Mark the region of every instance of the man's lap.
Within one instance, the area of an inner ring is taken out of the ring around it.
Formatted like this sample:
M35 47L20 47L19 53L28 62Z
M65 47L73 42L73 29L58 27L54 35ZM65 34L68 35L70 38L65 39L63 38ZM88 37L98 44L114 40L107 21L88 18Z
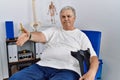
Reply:
M31 65L31 66L24 69L14 74L13 75L9 80L78 80L79 79L79 75L75 72L70 70L64 69L57 69L48 67L40 66L37 64L33 64L35 65Z

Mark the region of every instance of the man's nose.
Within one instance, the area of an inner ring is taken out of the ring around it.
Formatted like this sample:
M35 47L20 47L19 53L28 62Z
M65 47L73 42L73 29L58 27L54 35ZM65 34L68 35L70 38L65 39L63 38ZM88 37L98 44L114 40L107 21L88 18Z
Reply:
M65 20L68 20L68 17L65 17Z

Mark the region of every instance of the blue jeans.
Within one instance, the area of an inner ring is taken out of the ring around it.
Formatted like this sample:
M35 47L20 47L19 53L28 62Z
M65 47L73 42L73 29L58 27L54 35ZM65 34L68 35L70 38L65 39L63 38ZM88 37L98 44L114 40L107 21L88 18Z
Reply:
M38 64L34 64L29 67L25 68L22 70L12 75L9 79L10 80L79 80L80 76L75 72L71 70L63 69L57 69L49 67L41 66L38 65Z

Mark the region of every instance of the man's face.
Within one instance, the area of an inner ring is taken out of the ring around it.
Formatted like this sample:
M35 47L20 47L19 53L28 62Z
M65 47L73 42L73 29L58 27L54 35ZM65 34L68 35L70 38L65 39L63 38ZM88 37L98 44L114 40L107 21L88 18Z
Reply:
M75 17L72 11L73 10L63 10L60 15L60 19L63 26L63 29L68 30L73 30L74 29L74 25Z

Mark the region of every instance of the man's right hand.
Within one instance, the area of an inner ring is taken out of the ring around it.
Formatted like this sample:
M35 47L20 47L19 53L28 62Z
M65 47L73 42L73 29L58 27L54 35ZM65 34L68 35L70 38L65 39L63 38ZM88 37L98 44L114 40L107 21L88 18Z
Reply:
M18 46L22 46L25 42L29 40L30 32L26 30L26 29L22 27L22 33L18 38L16 43Z

